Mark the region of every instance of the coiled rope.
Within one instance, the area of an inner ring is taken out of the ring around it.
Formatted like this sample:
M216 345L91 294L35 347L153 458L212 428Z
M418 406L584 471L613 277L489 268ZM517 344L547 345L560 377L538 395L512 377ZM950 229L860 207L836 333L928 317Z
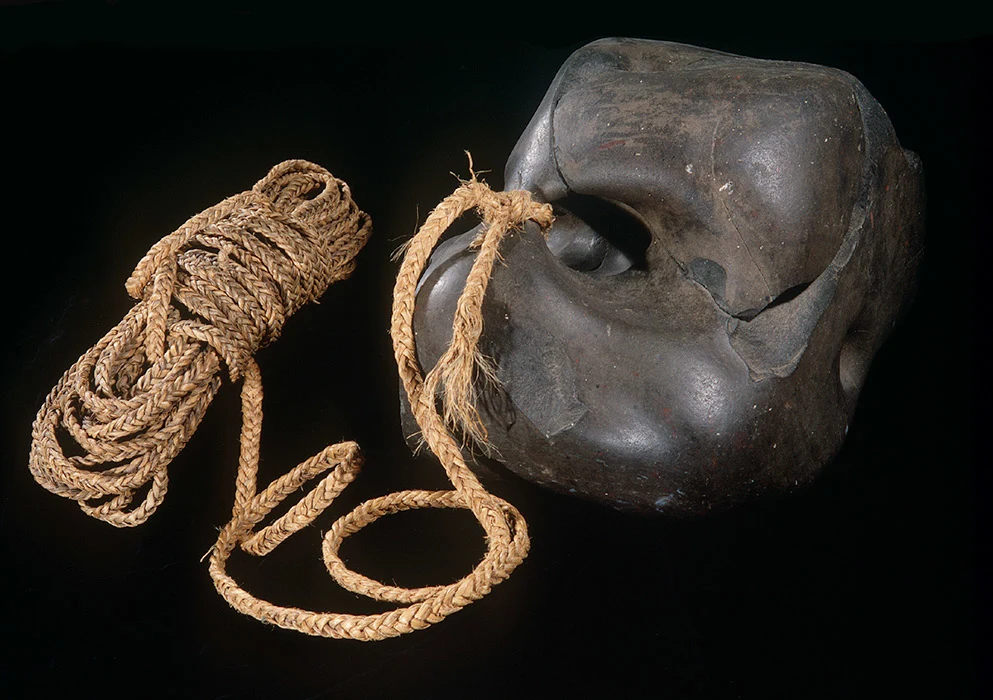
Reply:
M424 440L443 466L454 487L451 491L402 491L367 501L336 521L324 538L323 556L330 575L347 590L404 606L378 615L315 612L276 605L245 592L226 572L226 563L236 547L262 557L318 517L356 476L362 461L356 442L331 445L258 491L256 483L262 420L262 382L254 351L277 338L288 315L322 295L330 283L348 277L371 229L370 219L352 201L347 185L320 167L302 160L278 164L251 190L228 199L194 217L150 249L127 282L127 290L138 302L125 318L66 372L43 404L34 424L29 468L38 482L54 493L75 500L86 513L119 527L139 525L161 504L167 490L167 466L189 440L218 389L222 363L233 382L240 378L243 418L233 512L210 551L209 571L219 593L236 609L259 620L312 635L374 641L425 628L486 594L526 558L529 542L525 521L512 505L486 491L466 465L445 420L470 436L485 437L472 402L472 377L493 372L478 352L482 302L502 236L531 219L546 229L551 223L551 207L533 202L527 192L494 192L473 177L439 204L407 246L395 286L391 332L399 374ZM338 554L343 539L388 513L426 507L468 509L486 532L488 552L468 576L450 585L409 589L385 585L348 569ZM416 284L438 239L460 215L477 208L485 226L474 244L480 249L457 306L451 346L425 380L417 360L412 327ZM323 473L321 481L276 521L254 530L284 498ZM445 418L436 410L436 395L442 394ZM148 489L142 501L132 508L136 494ZM72 444L75 454L67 455L62 443Z

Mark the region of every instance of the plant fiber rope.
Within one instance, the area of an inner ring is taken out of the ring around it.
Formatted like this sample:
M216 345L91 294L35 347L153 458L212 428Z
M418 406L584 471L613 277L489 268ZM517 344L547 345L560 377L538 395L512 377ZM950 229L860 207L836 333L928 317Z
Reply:
M472 402L474 377L493 377L493 371L477 349L482 327L481 306L502 236L530 219L546 229L551 223L551 207L534 202L526 191L495 193L473 176L437 206L406 247L394 291L391 333L400 378L425 442L439 459L454 488L449 491L405 490L366 501L336 521L324 538L323 555L329 574L345 589L404 607L373 615L316 612L273 604L247 593L225 570L235 547L257 556L265 555L321 514L356 476L363 462L355 442L332 444L258 491L257 478L262 419L262 381L253 353L278 337L286 318L309 301L316 301L332 282L347 278L372 229L370 219L353 203L347 185L320 167L302 160L278 164L249 191L227 199L197 215L153 246L127 282L127 290L138 302L120 322L65 373L49 395L35 420L29 464L36 481L52 492L77 501L85 513L122 528L142 524L162 502L168 485L167 466L191 437L220 386L222 364L232 380L242 379L242 425L233 514L210 550L209 572L219 593L236 609L261 621L313 635L372 642L428 627L485 595L527 557L529 542L525 520L511 504L487 492L468 468L448 426L482 442L486 437ZM486 532L487 553L467 577L448 585L409 589L385 585L349 570L338 554L343 539L388 513L428 507L469 509ZM485 224L474 245L480 249L457 306L451 346L425 380L417 360L412 325L416 284L437 241L458 217L475 208ZM254 530L286 497L322 474L321 481L277 520ZM67 455L63 445L73 443L76 454ZM441 393L444 418L435 407Z

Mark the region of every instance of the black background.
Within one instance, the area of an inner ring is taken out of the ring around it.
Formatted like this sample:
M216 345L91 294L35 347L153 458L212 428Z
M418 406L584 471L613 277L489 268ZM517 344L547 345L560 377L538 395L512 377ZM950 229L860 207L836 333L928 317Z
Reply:
M259 353L267 393L262 472L271 479L330 442L355 438L367 454L366 472L321 521L261 561L237 554L232 570L252 591L281 604L362 613L381 609L333 586L320 561L320 531L361 499L401 488L445 488L444 476L432 458L411 458L400 435L395 372L387 330L394 264L388 256L467 171L464 148L498 189L503 163L562 61L604 27L591 21L584 31L517 32L514 39L483 39L460 32L430 37L344 28L333 15L271 14L250 4L209 17L179 18L122 2L73 6L50 2L0 8L3 287L2 470L0 474L0 697L127 696L217 698L420 697L894 697L912 692L943 698L974 697L989 637L978 618L989 602L980 562L989 560L988 477L979 473L980 399L990 389L977 342L990 326L979 291L988 284L989 125L990 43L975 27L862 27L826 36L805 28L776 39L649 20L608 32L675 40L753 56L824 63L854 73L886 108L904 145L921 154L928 180L928 236L916 305L876 358L845 447L821 480L801 494L693 523L631 517L550 494L508 476L488 484L526 514L534 543L528 560L488 597L424 632L374 644L316 639L259 624L234 612L216 594L200 558L229 514L237 456L238 390L226 384L194 439L173 463L167 502L144 527L116 531L35 485L27 470L31 420L59 375L131 307L122 284L146 249L193 214L251 185L279 160L300 157L322 164L347 183L376 228L355 275L289 320L281 341ZM417 511L379 522L344 545L345 560L359 572L404 585L442 584L465 574L483 553L482 533L466 513Z

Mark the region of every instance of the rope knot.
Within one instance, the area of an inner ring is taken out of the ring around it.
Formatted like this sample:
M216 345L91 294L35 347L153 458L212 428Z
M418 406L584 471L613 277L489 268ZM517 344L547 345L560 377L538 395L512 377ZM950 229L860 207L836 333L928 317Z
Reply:
M474 175L472 180L464 183L451 197L461 194L469 208L475 208L485 225L473 244L474 248L481 243L488 229L495 227L504 232L513 228L520 228L527 220L535 221L544 232L550 227L554 219L551 206L534 200L531 192L524 190L516 190L495 192L484 182L476 180Z
M495 192L485 183L477 180L474 172L470 181L465 181L433 211L418 234L424 241L423 250L414 254L408 245L407 257L413 262L427 259L440 237L457 218L470 209L476 209L484 224L470 246L479 250L456 307L451 344L425 379L423 394L416 385L410 397L416 415L416 405L433 405L435 393L442 393L444 423L461 431L466 440L485 448L488 444L487 433L474 401L476 379L481 379L495 385L499 383L494 364L478 350L482 331L482 304L503 237L512 229L520 229L528 220L535 221L544 232L552 225L553 217L551 205L535 201L531 193L524 190ZM395 297L402 292L401 280L408 284L402 269L394 291ZM400 368L413 362L397 353L397 361ZM405 321L394 316L394 327Z

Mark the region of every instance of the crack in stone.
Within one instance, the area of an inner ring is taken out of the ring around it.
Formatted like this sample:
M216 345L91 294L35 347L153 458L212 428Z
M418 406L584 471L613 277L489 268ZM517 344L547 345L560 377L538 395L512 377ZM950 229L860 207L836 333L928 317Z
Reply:
M767 290L767 298L773 297L771 286L763 273L754 256L747 242L742 235L738 226L734 220L733 215L727 203L726 199L720 199L728 218L737 235L739 240L744 247L749 258L759 275ZM717 134L724 115L722 114L717 117L712 135L712 141L710 157L711 165L712 184L716 185L717 180L716 175L715 161L716 141ZM714 197L720 197L716 193Z

